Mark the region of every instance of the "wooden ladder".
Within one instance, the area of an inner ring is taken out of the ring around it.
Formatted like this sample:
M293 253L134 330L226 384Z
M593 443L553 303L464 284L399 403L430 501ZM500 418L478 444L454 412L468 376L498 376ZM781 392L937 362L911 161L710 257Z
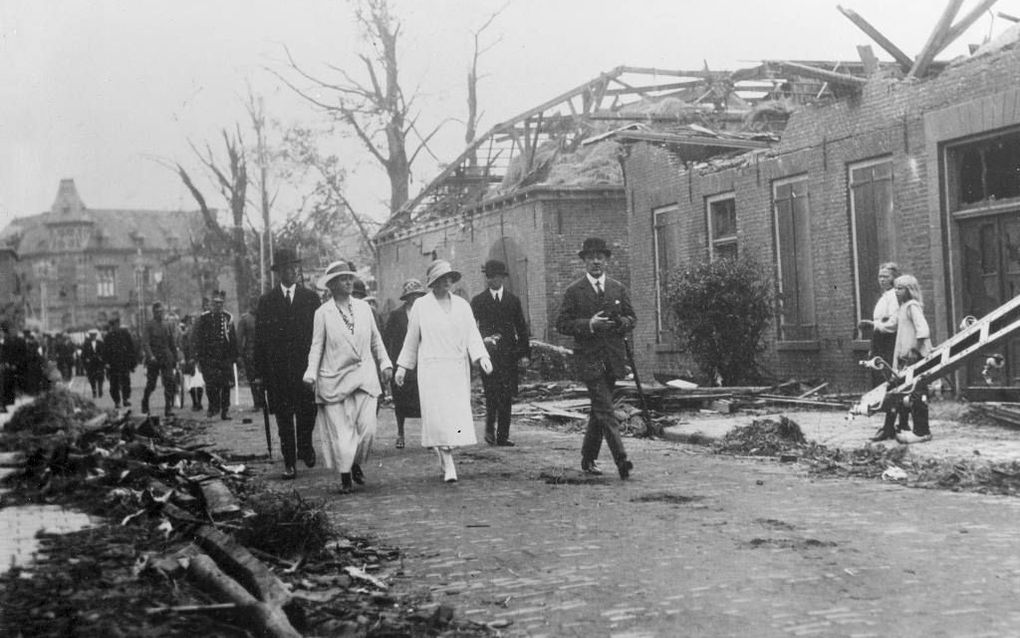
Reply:
M876 412L887 410L893 402L913 392L918 384L925 385L955 370L983 349L1003 341L1020 328L1020 295L997 308L982 318L973 322L965 322L966 328L934 349L930 354L919 361L893 374L889 381L878 386L862 396L861 400L850 408L849 418L858 415L870 415ZM863 366L891 373L890 365L878 357L860 362Z

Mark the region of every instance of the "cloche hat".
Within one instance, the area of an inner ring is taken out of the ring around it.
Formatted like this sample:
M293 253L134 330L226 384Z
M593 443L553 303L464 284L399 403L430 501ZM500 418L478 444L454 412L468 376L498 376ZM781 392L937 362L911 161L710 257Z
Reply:
M350 262L343 260L339 260L331 263L327 268L324 274L318 278L316 284L318 288L323 289L327 288L327 284L332 280L342 275L350 275L354 276L356 274Z
M405 281L402 288L402 292L399 298L402 301L406 300L409 296L416 295L424 295L428 293L428 291L421 281L414 278L412 278Z
M435 260L430 265L427 271L426 279L428 287L432 287L437 280L445 275L450 275L452 283L455 283L461 279L461 273L453 269L450 263L445 260Z

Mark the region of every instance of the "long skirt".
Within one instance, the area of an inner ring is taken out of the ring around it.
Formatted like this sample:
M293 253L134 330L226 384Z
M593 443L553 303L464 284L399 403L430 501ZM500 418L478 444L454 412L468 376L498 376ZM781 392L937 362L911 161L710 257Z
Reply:
M419 359L418 376L422 416L421 438L423 447L456 447L477 444L472 414L470 366L466 356L447 356Z
M378 398L362 391L357 391L339 403L317 404L316 424L325 465L329 468L334 468L340 473L349 473L353 463L364 464L367 459L377 428L376 409Z

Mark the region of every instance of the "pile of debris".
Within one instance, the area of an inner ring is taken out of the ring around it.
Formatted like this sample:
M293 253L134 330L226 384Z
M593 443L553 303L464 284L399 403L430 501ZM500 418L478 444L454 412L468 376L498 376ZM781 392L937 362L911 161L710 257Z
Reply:
M0 576L0 605L5 611L0 626L2 635L146 635L259 636L342 635L490 635L495 628L481 623L454 620L451 608L432 604L425 594L396 595L387 582L400 574L398 550L339 533L331 526L323 503L303 499L298 495L269 492L253 478L245 465L195 446L176 444L196 424L99 412L92 403L64 390L54 390L18 410L0 437L0 448L21 459L19 470L8 478L4 506L22 503L57 503L103 517L104 523L73 534L46 536L39 561Z
M842 398L830 398L817 396L828 384L807 384L793 380L771 386L745 387L700 387L688 381L656 374L652 380L642 381L640 389L633 378L617 381L614 397L614 410L624 433L636 436L661 435L663 428L674 424L676 413L684 411L719 414L731 414L739 410L751 413L776 405L798 408L846 410L850 404ZM590 405L586 388L581 383L562 381L540 381L522 385L512 412L517 417L553 425L568 431L584 430Z
M848 477L894 481L913 487L1005 495L1020 495L1020 462L988 462L971 459L944 460L912 456L907 446L888 447L880 445L869 445L848 451L832 448L807 441L799 425L783 415L779 420L757 419L747 426L735 428L713 447L714 453L769 458L781 461L806 463L811 473L816 475L843 478Z

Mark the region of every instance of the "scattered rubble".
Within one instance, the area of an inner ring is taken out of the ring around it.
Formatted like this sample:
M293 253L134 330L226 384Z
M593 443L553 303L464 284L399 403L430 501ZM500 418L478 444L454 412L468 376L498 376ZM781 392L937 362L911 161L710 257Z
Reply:
M0 635L51 636L90 634L106 636L300 636L306 634L348 636L477 636L493 634L495 626L457 619L452 608L431 602L428 593L396 594L389 583L401 575L399 550L338 532L331 526L323 503L265 490L243 463L183 442L199 423L172 419L136 418L127 413L101 412L88 400L57 389L18 409L0 437L5 464L18 466L6 482L5 507L25 503L56 503L102 517L103 523L72 534L42 536L43 548L35 563L13 569L0 576Z

